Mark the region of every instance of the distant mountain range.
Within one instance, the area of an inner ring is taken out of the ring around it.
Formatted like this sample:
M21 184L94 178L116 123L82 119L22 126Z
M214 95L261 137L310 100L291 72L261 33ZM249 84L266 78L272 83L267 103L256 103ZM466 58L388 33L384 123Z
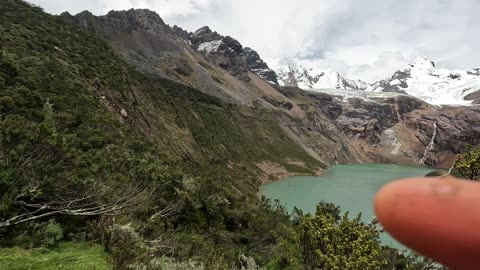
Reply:
M293 86L301 88L305 90L324 89L339 89L362 90L366 89L370 84L360 80L352 80L344 78L337 72L324 68L320 62L313 60L295 58L289 59L284 59L271 59L265 60L268 64L277 74L277 80L281 86Z
M394 73L392 77L378 82L370 86L366 91L385 92L398 92L414 96L431 104L438 105L461 105L476 104L480 103L480 69L462 70L437 69L434 62L425 57L419 57L412 63Z
M436 67L434 62L425 57L419 57L415 61L403 68L398 70L391 77L372 84L359 80L353 80L344 78L337 72L324 68L324 64L319 61L313 60L293 58L294 59L270 59L266 60L269 66L276 72L278 83L282 86L293 86L312 91L324 89L351 90L364 90L374 92L394 92L413 96L434 105L467 105L480 103L480 68L468 70L458 70L440 69Z

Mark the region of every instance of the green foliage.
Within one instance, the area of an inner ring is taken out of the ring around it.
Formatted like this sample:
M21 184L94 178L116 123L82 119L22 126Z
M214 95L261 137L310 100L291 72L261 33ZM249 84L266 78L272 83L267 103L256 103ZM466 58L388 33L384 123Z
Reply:
M24 226L24 232L20 235L19 235L14 239L14 243L25 248L51 247L57 244L59 240L63 240L63 231L61 226L53 220L47 222L31 223Z
M194 260L191 260L183 262L179 262L172 258L166 257L159 258L155 258L145 264L138 264L132 265L127 269L134 270L205 270L206 268L200 263Z
M341 215L339 208L334 205L326 203L319 203L315 215L307 214L297 218L297 224L291 234L290 238L284 240L284 245L293 258L297 258L297 261L290 261L290 265L296 265L305 269L379 269L384 263L381 257L382 251L379 239L380 232L374 224L364 224L361 220L360 215L351 220L348 216L348 213Z
M468 145L466 153L458 156L455 162L454 167L462 176L470 180L480 180L480 147L473 149Z
M85 243L64 242L53 248L41 248L26 250L18 247L12 248L0 248L0 265L2 270L50 270L65 269L88 270L107 270L111 269L108 265L107 260L107 256L102 246L91 246Z
M147 249L146 243L131 227L127 226L114 226L110 234L109 241L107 245L111 254L111 257L113 268L115 270L127 269L132 262L140 257L146 253Z
M446 270L446 268L440 265L432 260L416 254L412 252L402 252L396 249L388 247L383 247L382 252L382 257L386 263L382 268L383 269L411 270Z

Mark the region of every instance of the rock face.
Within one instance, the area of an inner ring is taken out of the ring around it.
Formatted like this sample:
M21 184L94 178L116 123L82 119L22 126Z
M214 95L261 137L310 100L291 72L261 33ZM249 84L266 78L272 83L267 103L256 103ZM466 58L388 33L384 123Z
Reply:
M337 89L360 90L366 89L369 85L367 83L360 80L351 80L343 78L339 73L322 67L323 63L319 60L304 60L295 58L293 59L268 59L267 61L270 67L277 72L279 84L283 86L298 87L305 90L326 89Z
M206 58L217 65L226 70L232 75L243 81L249 82L248 70L249 71L243 47L239 42L231 37L227 36L226 37L222 36L216 32L214 32L207 26L199 29L191 35L191 42L194 49L205 55Z
M158 33L168 33L172 31L165 23L157 13L146 9L133 9L126 11L110 11L107 15L98 17L87 11L85 11L73 16L68 13L61 14L61 16L68 21L73 22L84 28L93 32L101 32L109 34L117 32L131 31L140 29L151 30Z
M175 24L172 28L172 31L178 36L184 40L189 44L190 44L190 35L192 34L182 28L176 25Z
M73 16L67 13L61 15L65 21L72 23L95 33L100 37L110 42L113 48L129 62L135 66L139 70L145 73L158 75L169 78L165 69L175 70L179 66L186 66L184 55L182 53L182 46L185 46L185 41L177 36L180 30L174 31L164 22L158 14L150 10L138 9L132 9L127 11L110 11L107 15L101 16L96 16L86 11ZM188 71L182 69L182 73L186 74L191 73Z
M261 59L259 54L254 50L250 48L246 47L245 46L244 51L248 67L250 70L268 82L272 84L274 84L278 85L277 74L273 70L269 68L268 64Z
M227 70L234 76L244 81L249 82L248 71L251 71L266 81L271 84L278 84L275 72L269 68L267 64L261 59L259 54L254 50L248 47L244 48L239 41L229 36L224 36L212 31L209 27L205 26L197 30L195 33L191 34L190 40L193 48L202 53L211 61L215 63L219 66Z
M421 99L431 104L440 105L467 105L478 100L476 93L480 90L480 69L464 70L458 70L440 69L436 68L435 63L427 58L420 57L409 65L398 71L390 78L376 83L367 89L368 91L405 93Z

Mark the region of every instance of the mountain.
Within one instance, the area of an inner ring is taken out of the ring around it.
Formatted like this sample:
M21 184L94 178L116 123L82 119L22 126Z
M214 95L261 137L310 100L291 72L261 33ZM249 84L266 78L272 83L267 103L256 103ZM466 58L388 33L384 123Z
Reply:
M244 48L239 41L229 36L223 36L213 31L207 26L206 26L199 29L190 35L190 40L194 49L203 54L208 58L222 67L232 71L234 75L239 76L240 71L244 72L248 70L253 72L263 79L272 84L278 84L276 75L261 58L259 54L253 49L246 47ZM248 81L248 77L244 74L238 78Z
M468 70L459 70L441 69L436 67L434 62L425 57L419 57L414 62L399 70L390 78L376 83L367 89L368 91L383 92L393 92L404 93L421 99L431 104L440 105L466 105L474 103L480 103L480 68Z
M321 62L314 60L301 59L297 58L290 59L268 59L267 62L278 75L279 84L283 86L291 86L298 87L305 90L326 89L338 89L361 90L365 89L369 86L366 82L359 80L351 80L343 78L339 73L323 67Z

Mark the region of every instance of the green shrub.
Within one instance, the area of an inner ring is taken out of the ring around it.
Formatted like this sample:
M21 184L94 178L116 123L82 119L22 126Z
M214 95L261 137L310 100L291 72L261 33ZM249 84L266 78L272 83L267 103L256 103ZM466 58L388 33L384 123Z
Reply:
M179 262L172 258L166 257L159 258L155 258L151 260L147 263L141 264L135 264L128 267L129 270L204 270L206 269L202 264L195 261L196 260L191 260L183 262Z
M480 147L473 149L472 146L467 146L467 152L464 154L458 156L454 165L454 167L461 175L467 179L477 181L475 180L480 180Z
M63 231L61 226L53 220L47 222L31 223L25 226L25 231L14 239L14 243L21 246L25 248L50 247L55 246L59 241L63 239Z
M115 225L112 230L108 244L108 249L111 254L111 259L114 270L118 270L127 269L129 265L133 264L135 260L138 260L147 253L147 246L144 240L137 234L133 228L127 225L123 226Z

